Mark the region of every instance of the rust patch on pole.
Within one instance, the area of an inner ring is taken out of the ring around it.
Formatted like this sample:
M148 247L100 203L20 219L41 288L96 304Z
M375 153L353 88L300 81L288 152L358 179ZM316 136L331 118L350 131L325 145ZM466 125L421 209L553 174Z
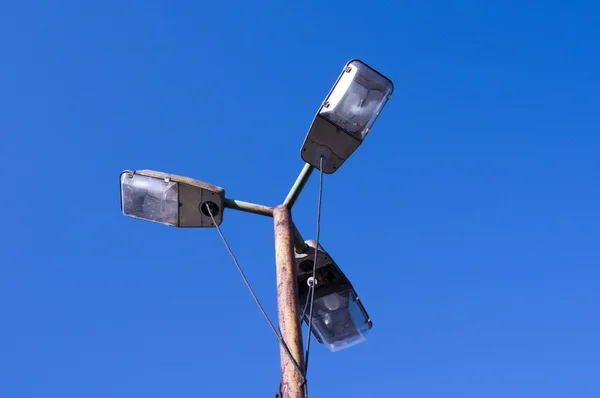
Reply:
M289 206L281 205L274 208L273 214L274 220L277 291L278 315L279 326L282 338L300 368L304 372L301 323L300 318L295 265L294 244L294 237ZM280 348L281 376L281 390L282 398L304 398L303 376L299 373L282 346Z

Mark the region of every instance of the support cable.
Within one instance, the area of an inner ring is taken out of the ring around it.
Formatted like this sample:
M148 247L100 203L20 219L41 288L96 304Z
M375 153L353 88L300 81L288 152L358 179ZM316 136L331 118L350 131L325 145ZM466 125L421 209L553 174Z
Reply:
M224 243L226 248L233 260L243 280L254 300L260 311L287 354L295 367L302 377L305 384L306 380L305 375L296 361L293 357L288 347L281 337L280 333L277 332L273 324L266 313L246 277L238 261L228 243L218 224L216 222L213 215L211 207L207 203L205 206L220 236Z
M320 171L319 184L317 208L316 235L316 239L315 240L316 244L312 274L313 286L309 291L310 297L308 331L305 359L305 374L306 374L308 367L312 329L314 295L316 287L316 272L319 249L320 226L321 218L322 190L323 192L323 157L321 155L319 171Z

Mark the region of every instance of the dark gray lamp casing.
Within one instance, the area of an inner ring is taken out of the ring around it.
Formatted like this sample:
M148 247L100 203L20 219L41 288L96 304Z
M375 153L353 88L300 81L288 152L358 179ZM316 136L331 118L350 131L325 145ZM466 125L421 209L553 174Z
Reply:
M350 347L366 340L365 335L372 326L372 322L357 294L349 280L327 252L319 245L316 270L315 274L317 282L315 288L313 310L313 332L318 341L326 345L332 351L336 351ZM305 253L296 253L296 270L301 311L305 308L307 302L310 298L308 281L312 274L315 256L317 252L315 241L310 240L305 242L308 247ZM304 320L308 325L310 316L308 307L304 316Z

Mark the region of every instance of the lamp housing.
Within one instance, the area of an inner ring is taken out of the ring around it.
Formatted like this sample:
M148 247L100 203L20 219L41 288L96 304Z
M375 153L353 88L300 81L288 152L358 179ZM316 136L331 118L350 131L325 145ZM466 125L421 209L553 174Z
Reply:
M372 327L372 322L357 294L349 280L327 252L320 246L317 254L315 241L310 240L305 242L308 247L306 253L296 253L296 267L298 287L301 308L305 308L309 295L309 280L312 276L315 255L317 255L316 280L313 305L312 330L317 341L326 345L330 351L335 352L360 343L366 340L366 334ZM304 320L308 325L310 316L308 307L304 316Z
M323 158L323 172L329 174L335 172L356 149L366 137L383 108L391 96L394 88L392 81L362 61L354 59L348 62L314 118L301 150L302 159L316 168L320 169L321 158Z
M177 227L215 227L210 214L212 213L217 226L221 224L223 215L225 193L223 188L185 177L151 170L141 170L135 171L125 170L120 176L121 209L124 215Z

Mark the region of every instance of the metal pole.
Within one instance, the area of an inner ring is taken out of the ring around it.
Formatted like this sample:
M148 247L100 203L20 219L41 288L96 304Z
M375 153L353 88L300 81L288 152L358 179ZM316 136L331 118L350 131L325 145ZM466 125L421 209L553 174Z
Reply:
M302 333L300 319L293 242L293 230L289 207L285 205L279 205L273 210L275 237L276 273L277 287L278 317L281 336L298 365L304 371L302 340ZM281 379L280 393L282 398L304 398L304 375L300 374L288 356L283 347L280 347Z
M224 203L224 207L240 211L245 212L272 217L273 215L273 208L266 206L258 204L246 202L244 201L225 198Z
M308 249L308 247L305 242L303 237L300 234L300 233L294 224L292 223L293 234L294 246L296 253L300 254L305 253Z
M300 173L285 200L284 203L286 205L291 209L295 203L299 196L302 190L309 179L315 168L311 165L306 163Z
M227 198L225 198L224 204L225 208L250 213L261 215L269 217L273 217L273 208L258 204ZM305 253L308 247L305 243L297 228L292 223L292 227L294 238L294 246L297 253Z

